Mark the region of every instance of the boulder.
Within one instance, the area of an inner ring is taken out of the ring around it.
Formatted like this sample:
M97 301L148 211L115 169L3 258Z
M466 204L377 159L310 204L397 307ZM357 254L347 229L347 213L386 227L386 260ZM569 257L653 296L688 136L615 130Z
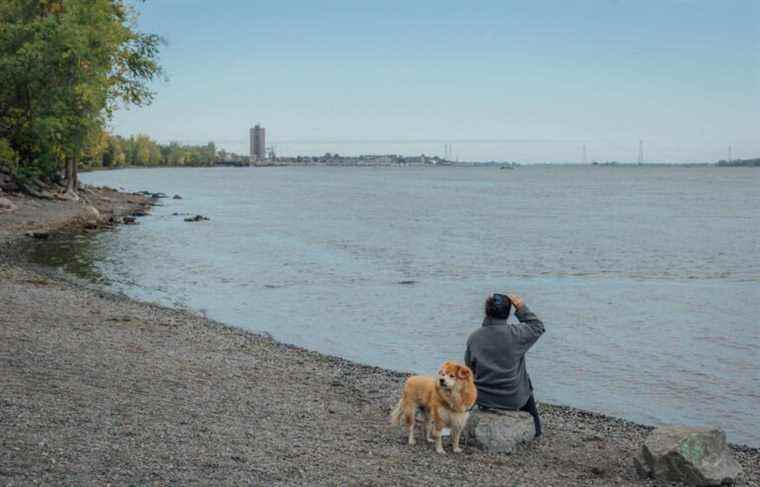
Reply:
M122 222L127 225L132 225L137 224L136 218L132 216L124 216Z
M174 200L179 200L183 199L180 195L176 194L173 197Z
M93 206L85 206L83 220L85 221L85 225L89 227L94 227L100 224L105 221L98 209Z
M484 411L476 409L470 415L463 434L463 439L467 445L472 445L485 451L496 453L510 453L518 447L532 440L535 434L533 418L529 413L517 411Z
M655 429L647 438L638 456L634 461L637 470L641 476L667 481L678 482L696 486L717 486L725 484L733 484L742 473L741 467L735 459L727 444L724 432L716 428L694 428L682 426L662 426Z
M0 212L7 212L14 211L17 207L11 201L6 198L4 198L0 197Z

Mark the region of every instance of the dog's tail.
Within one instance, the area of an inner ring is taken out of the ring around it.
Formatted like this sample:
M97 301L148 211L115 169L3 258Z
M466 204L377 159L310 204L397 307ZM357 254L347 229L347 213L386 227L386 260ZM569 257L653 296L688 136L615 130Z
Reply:
M403 412L403 406L404 398L402 397L392 411L390 415L390 424L393 426L399 426Z

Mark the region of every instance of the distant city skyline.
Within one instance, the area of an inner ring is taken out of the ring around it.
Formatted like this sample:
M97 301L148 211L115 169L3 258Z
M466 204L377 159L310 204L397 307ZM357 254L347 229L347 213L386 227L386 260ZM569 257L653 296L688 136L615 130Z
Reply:
M156 84L156 102L148 108L117 112L112 125L118 134L145 133L158 140L197 143L213 142L230 151L249 154L247 135L250 113L268 129L268 144L280 155L387 153L444 155L445 150L462 160L514 160L524 162L581 162L585 160L638 162L641 139L644 146L644 161L696 162L726 159L730 145L734 159L760 156L760 137L756 128L760 104L760 2L738 0L723 2L669 1L479 2L477 7L449 1L407 3L392 1L368 5L348 1L283 3L228 1L223 10L198 0L135 3L142 14L139 28L165 36L168 42L161 55L170 81Z

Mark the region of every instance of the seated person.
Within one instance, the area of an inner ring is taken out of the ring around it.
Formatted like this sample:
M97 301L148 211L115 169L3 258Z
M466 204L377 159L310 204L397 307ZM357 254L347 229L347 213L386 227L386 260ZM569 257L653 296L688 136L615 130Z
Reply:
M528 309L523 300L517 295L492 294L485 302L485 318L481 327L473 332L468 339L464 361L473 371L478 394L477 403L480 409L511 410L526 411L533 416L536 439L542 435L541 423L533 394L533 387L526 368L525 355L545 331L542 321ZM520 323L516 324L506 323L513 304L515 308L515 314Z

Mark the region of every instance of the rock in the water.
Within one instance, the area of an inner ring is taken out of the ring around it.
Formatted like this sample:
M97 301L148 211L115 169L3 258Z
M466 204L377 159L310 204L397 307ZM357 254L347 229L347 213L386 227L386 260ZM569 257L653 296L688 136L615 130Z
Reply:
M85 207L83 219L85 223L85 228L94 228L105 221L98 209L93 206L87 206Z
M173 199L178 200L183 199L180 195L176 194L173 197Z
M132 225L137 224L136 218L132 216L124 216L123 219L123 223L127 225Z
M155 193L152 193L151 197L154 199L158 199L165 198L169 197L164 193L159 192Z
M718 486L724 484L733 484L742 473L741 467L734 458L727 444L724 432L716 428L693 428L681 426L663 426L655 429L647 438L635 462L636 468L640 475L661 480L680 482L697 486Z
M184 219L184 221L189 222L194 222L207 221L210 219L209 218L202 215L196 215L193 217L189 217Z
M11 201L6 198L0 198L0 212L7 211L7 212L15 210L17 207Z
M463 434L463 438L466 444L474 446L488 452L501 453L511 453L517 447L530 441L535 435L533 419L531 415L525 412L513 411L484 412L477 409L471 413Z

